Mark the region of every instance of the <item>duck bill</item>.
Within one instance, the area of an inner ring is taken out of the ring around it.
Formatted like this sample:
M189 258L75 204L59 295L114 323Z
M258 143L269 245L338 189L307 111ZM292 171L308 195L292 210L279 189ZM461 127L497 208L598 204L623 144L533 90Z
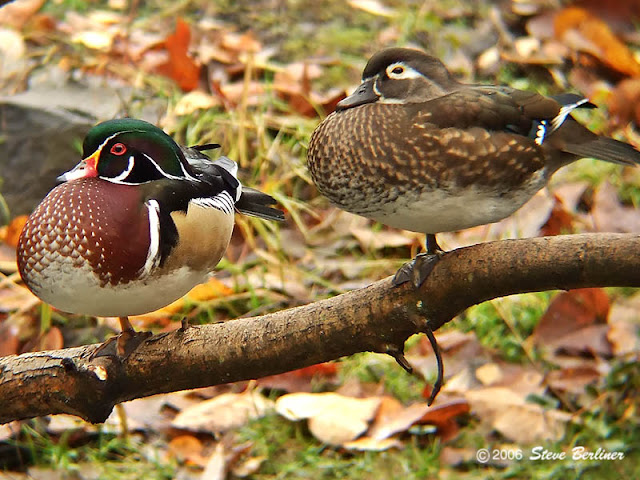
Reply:
M379 96L374 89L375 78L371 78L364 81L360 85L353 93L344 99L337 103L336 110L343 110L361 105L378 101Z
M98 158L100 154L100 150L98 150L85 159L84 159L71 170L57 177L57 180L61 182L65 182L82 178L93 177L97 177L97 169L96 167Z

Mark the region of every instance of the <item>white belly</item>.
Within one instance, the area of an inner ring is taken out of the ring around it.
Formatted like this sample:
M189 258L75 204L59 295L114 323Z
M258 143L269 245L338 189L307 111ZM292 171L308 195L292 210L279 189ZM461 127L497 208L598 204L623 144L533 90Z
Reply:
M399 197L395 202L378 205L376 211L369 211L361 214L389 226L406 230L424 233L431 233L450 232L499 221L511 215L544 186L544 182L532 182L527 188L511 194L501 195L494 191L482 190L471 188L459 191L454 195L443 189L418 194L409 192Z
M32 285L32 289L37 296L57 309L65 312L96 316L121 316L138 315L159 309L183 296L196 285L206 280L208 272L196 271L184 266L162 276L115 285L101 286L99 280L86 263L81 266L74 266L69 263L62 264L56 263L56 267L48 267L53 271L41 272L46 276L55 275L56 283L46 281L39 285Z

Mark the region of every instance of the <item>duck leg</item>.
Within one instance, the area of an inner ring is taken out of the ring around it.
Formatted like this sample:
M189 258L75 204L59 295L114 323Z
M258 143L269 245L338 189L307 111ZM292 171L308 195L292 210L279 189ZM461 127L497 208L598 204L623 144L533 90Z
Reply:
M419 288L428 277L436 264L445 253L440 247L437 242L435 234L426 234L426 252L418 254L415 259L404 264L395 275L392 281L395 287L409 281L413 283L416 288Z

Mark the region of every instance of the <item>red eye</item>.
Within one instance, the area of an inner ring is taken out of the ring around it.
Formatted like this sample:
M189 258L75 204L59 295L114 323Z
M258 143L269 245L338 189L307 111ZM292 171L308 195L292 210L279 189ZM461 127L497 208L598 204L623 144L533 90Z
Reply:
M126 153L127 149L127 148L124 144L120 143L116 143L111 147L110 151L112 154L120 156Z

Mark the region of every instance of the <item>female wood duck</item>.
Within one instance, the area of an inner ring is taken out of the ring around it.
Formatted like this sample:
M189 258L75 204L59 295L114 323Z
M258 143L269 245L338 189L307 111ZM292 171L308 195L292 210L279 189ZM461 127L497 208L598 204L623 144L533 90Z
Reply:
M200 151L219 146L209 145L187 148L181 147L159 128L141 120L126 118L101 123L90 130L83 143L83 159L75 168L59 177L64 183L53 189L30 216L19 238L17 253L19 271L28 288L44 301L63 311L98 316L119 316L122 331L134 331L126 316L153 311L174 301L205 280L227 250L234 224L234 211L271 220L284 220L283 212L271 207L276 202L271 196L243 186L237 181L237 164L224 156L213 162Z
M585 156L624 165L637 165L640 161L640 152L628 144L596 135L572 119L571 112L577 108L594 108L593 104L572 93L550 98L534 93L501 86L469 85L457 82L439 60L420 51L403 48L392 48L376 53L365 66L361 84L354 93L338 103L336 112L328 116L313 133L308 150L308 166L317 188L333 203L344 210L370 218L390 226L427 234L427 252L400 269L394 278L396 285L411 280L419 287L443 253L437 244L435 234L496 222L512 214L545 185L556 170Z

